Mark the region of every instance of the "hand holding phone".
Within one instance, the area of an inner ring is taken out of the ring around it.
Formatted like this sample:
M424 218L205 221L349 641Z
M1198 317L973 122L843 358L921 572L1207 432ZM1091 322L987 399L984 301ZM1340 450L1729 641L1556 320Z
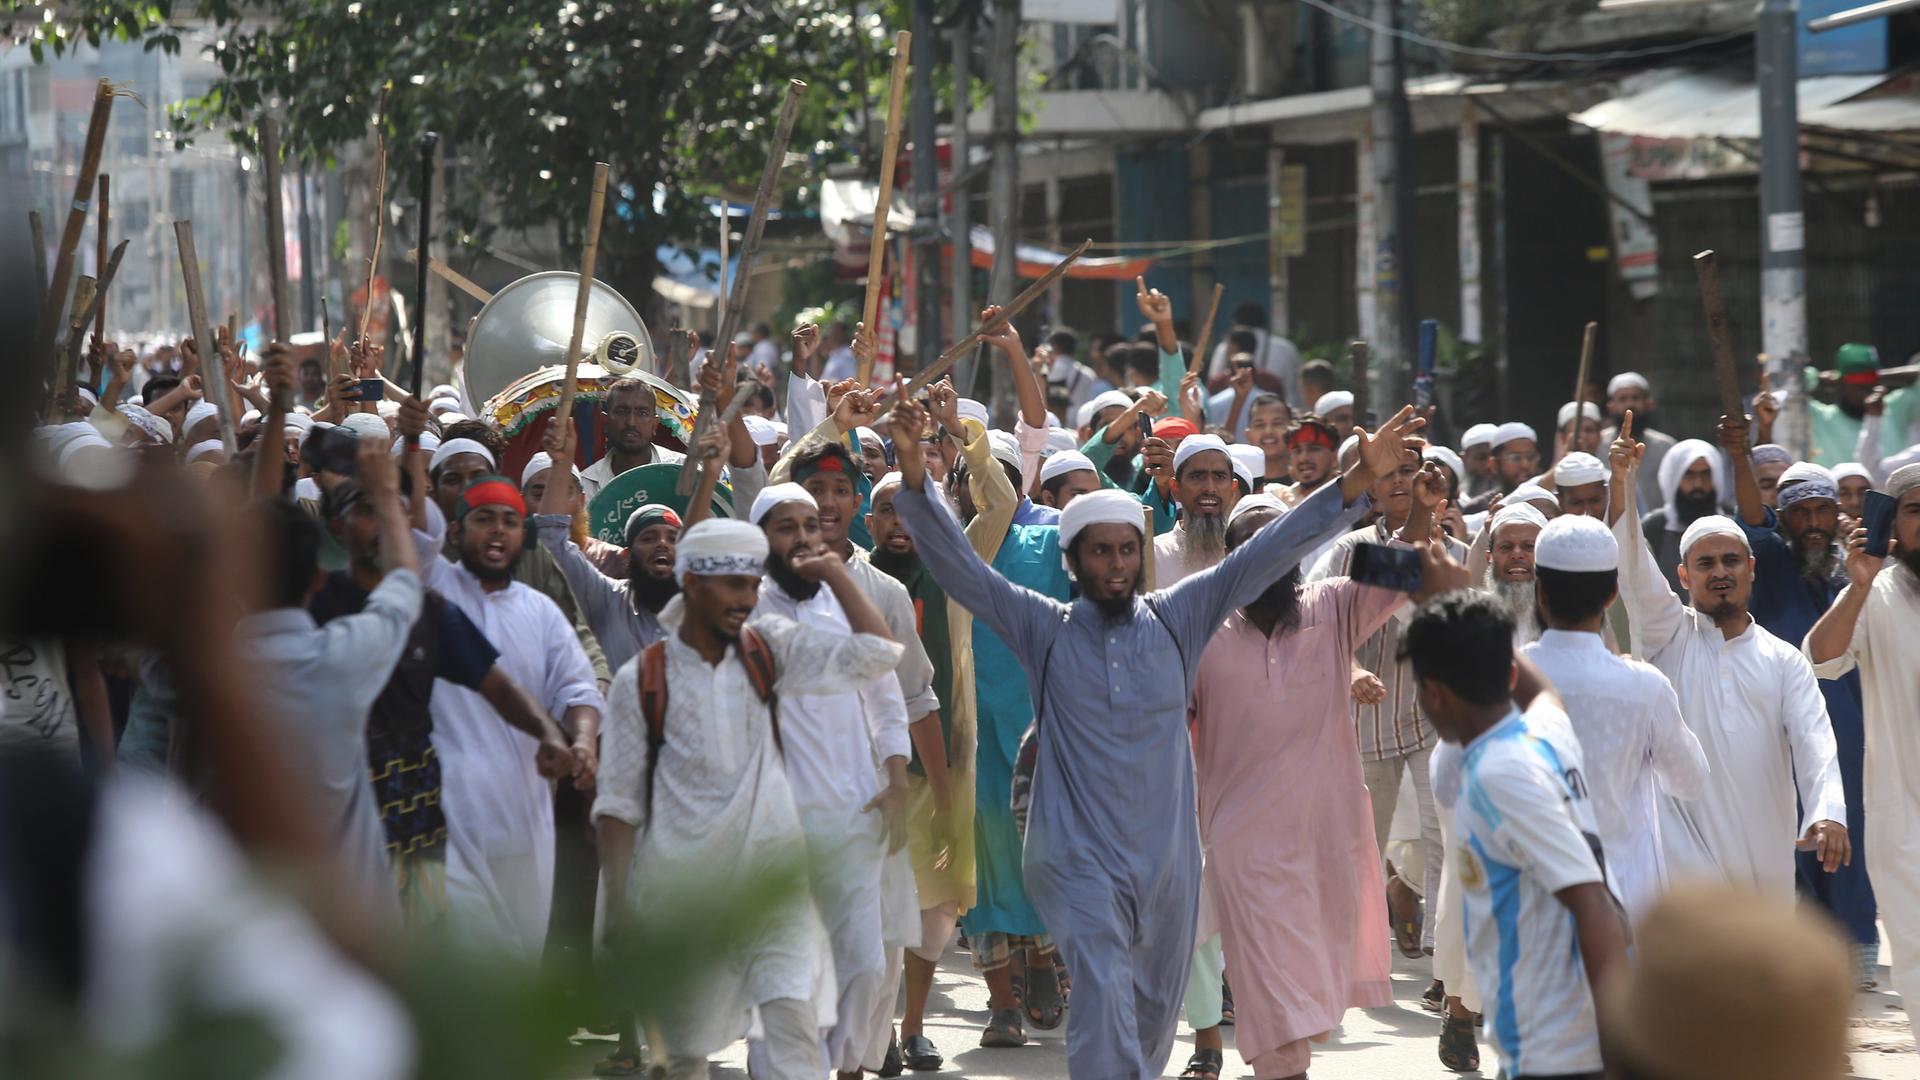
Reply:
M381 378L375 377L358 380L354 400L365 403L383 400L385 393L385 383Z
M1897 500L1884 492L1870 490L1863 495L1862 522L1867 532L1865 553L1873 558L1885 558L1890 552L1893 526Z
M1423 572L1419 553L1415 550L1368 543L1356 543L1353 549L1347 576L1353 581L1412 594L1421 591Z

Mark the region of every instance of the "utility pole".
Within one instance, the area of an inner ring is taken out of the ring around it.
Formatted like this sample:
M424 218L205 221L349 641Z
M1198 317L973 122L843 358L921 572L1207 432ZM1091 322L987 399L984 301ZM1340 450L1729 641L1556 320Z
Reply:
M911 240L916 276L916 368L922 368L942 352L940 279L941 275L937 199L938 183L937 140L933 78L937 32L931 0L914 0L912 7L910 126L915 224Z
M973 315L971 289L972 272L970 183L958 181L969 170L971 139L968 129L970 112L971 65L975 15L973 5L963 5L958 21L953 28L951 79L953 87L951 159L953 209L948 219L948 230L953 248L951 275L952 327L956 338L969 326ZM971 391L975 374L973 360L971 356L959 360L953 375L955 386Z
M1811 451L1808 411L1800 373L1807 359L1805 236L1797 115L1797 0L1762 0L1756 15L1756 74L1761 110L1761 151L1760 180L1762 276L1762 348L1766 355L1771 385L1786 395L1775 439L1802 460Z
M990 303L1005 304L1013 298L1017 274L1016 249L1019 234L1020 200L1017 71L1021 0L994 0L992 37L989 55L992 92L991 163L990 187L992 224L995 246L989 293ZM1010 425L1016 402L1006 366L995 362L991 367L991 414L1000 425Z
M1415 355L1410 336L1419 319L1411 280L1414 185L1413 180L1410 112L1405 92L1405 72L1399 35L1399 0L1372 0L1371 17L1376 26L1371 43L1370 66L1372 98L1371 111L1376 249L1374 254L1376 295L1370 345L1373 359L1368 399L1385 408L1411 399L1411 375L1402 359Z

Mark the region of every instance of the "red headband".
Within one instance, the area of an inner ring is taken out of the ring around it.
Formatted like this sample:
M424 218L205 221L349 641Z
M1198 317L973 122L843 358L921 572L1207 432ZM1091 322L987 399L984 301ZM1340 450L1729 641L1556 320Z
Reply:
M1286 440L1286 445L1289 449L1304 443L1321 445L1329 449L1335 449L1337 445L1334 431L1317 422L1302 422L1299 426Z
M1879 382L1879 376L1876 370L1864 370L1846 373L1840 376L1840 381L1845 384L1873 386Z
M485 506L502 506L513 510L523 516L527 513L525 502L520 490L504 477L492 476L479 479L463 490L460 497L459 517L463 518L473 510Z

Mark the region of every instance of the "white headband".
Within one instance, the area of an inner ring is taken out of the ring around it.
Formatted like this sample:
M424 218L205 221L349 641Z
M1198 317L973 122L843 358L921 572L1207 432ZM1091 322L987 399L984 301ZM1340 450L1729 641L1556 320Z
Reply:
M756 526L731 518L707 518L684 530L676 544L675 577L691 573L702 576L761 575L769 548L765 534Z

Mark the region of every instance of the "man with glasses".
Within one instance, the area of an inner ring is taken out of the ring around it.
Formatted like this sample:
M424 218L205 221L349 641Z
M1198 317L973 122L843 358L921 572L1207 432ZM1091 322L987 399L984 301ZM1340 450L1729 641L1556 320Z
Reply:
M657 463L677 464L685 460L685 453L654 445L653 441L657 420L655 391L651 385L637 378L623 378L612 384L602 402L602 411L605 418L607 453L580 473L580 482L589 504L602 487L618 475L636 467Z
M1535 477L1540 471L1541 458L1536 433L1531 426L1520 422L1508 422L1497 426L1490 437L1491 458L1496 481L1495 485L1461 504L1463 514L1471 515L1485 513L1496 498L1511 492L1520 485Z

